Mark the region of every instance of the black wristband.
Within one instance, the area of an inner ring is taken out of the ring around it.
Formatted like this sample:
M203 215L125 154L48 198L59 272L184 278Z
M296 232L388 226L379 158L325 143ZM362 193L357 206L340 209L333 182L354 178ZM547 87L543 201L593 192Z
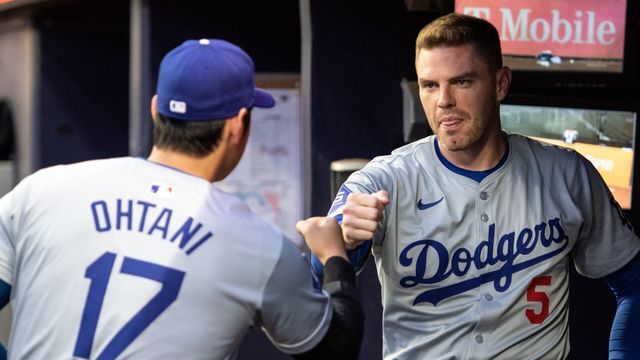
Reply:
M352 266L348 261L343 258L338 256L335 256L328 259L325 264L323 272L324 274L324 284L336 281L341 281L349 283L355 286L355 273Z
M348 297L358 301L359 299L359 295L355 283L355 273L350 263L342 257L335 256L331 258L325 263L324 270L324 280L323 289L333 297Z
M332 282L326 283L323 286L323 290L329 294L333 297L347 297L357 301L359 301L359 294L357 288L353 285L346 282L340 281L336 281Z

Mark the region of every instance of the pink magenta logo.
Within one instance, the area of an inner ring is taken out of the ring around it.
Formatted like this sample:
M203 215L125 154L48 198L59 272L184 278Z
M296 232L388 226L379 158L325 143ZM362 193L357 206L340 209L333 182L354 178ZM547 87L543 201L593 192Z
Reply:
M499 31L502 44L503 53L509 55L534 55L550 48L554 54L567 57L590 58L620 60L623 56L625 24L626 0L586 0L578 2L545 0L457 0L455 11L485 19L491 22Z

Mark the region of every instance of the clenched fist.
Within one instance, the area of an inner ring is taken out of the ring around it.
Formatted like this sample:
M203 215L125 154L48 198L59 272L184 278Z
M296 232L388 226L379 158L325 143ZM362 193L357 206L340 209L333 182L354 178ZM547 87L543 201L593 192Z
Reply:
M338 256L342 257L346 260L348 260L343 240L340 226L333 217L312 217L305 220L301 220L296 223L296 228L300 234L304 237L307 245L320 261L324 265L327 260L334 256Z
M381 219L384 208L390 201L387 191L382 190L373 194L361 193L353 193L348 196L346 203L343 208L342 232L346 248L349 249L354 249L365 241L371 240Z

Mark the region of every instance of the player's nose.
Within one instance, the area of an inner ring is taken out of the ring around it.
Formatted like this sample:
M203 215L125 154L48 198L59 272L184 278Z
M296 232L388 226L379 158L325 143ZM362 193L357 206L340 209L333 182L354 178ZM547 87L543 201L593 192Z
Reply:
M455 104L455 100L449 86L441 86L439 87L438 98L438 107L443 108L449 108L454 106Z

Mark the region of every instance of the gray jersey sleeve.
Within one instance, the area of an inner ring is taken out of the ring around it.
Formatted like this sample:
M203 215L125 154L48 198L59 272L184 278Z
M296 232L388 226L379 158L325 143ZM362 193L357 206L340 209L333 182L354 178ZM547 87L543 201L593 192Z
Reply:
M259 321L263 330L275 346L280 350L286 353L295 354L305 352L317 345L322 339L327 331L331 321L332 309L328 296L319 289L313 287L313 277L308 263L303 254L287 239L283 237L283 244L280 256L264 289L262 305L258 315Z
M577 153L579 159L575 179L572 189L574 199L580 208L584 217L584 223L573 251L573 255L577 271L583 275L594 278L602 277L612 273L622 267L637 254L640 249L640 241L634 232L632 227L608 188L597 171L589 161Z
M396 186L394 182L394 178L388 174L385 164L381 157L373 160L362 169L351 174L342 186L334 201L328 214L330 216L341 219L343 207L349 194L354 193L365 193L372 194L385 189L389 194L390 204L386 206L376 231L372 240L374 245L381 245L384 239L384 235L387 221L393 212L392 210L395 206L394 200L396 191Z

